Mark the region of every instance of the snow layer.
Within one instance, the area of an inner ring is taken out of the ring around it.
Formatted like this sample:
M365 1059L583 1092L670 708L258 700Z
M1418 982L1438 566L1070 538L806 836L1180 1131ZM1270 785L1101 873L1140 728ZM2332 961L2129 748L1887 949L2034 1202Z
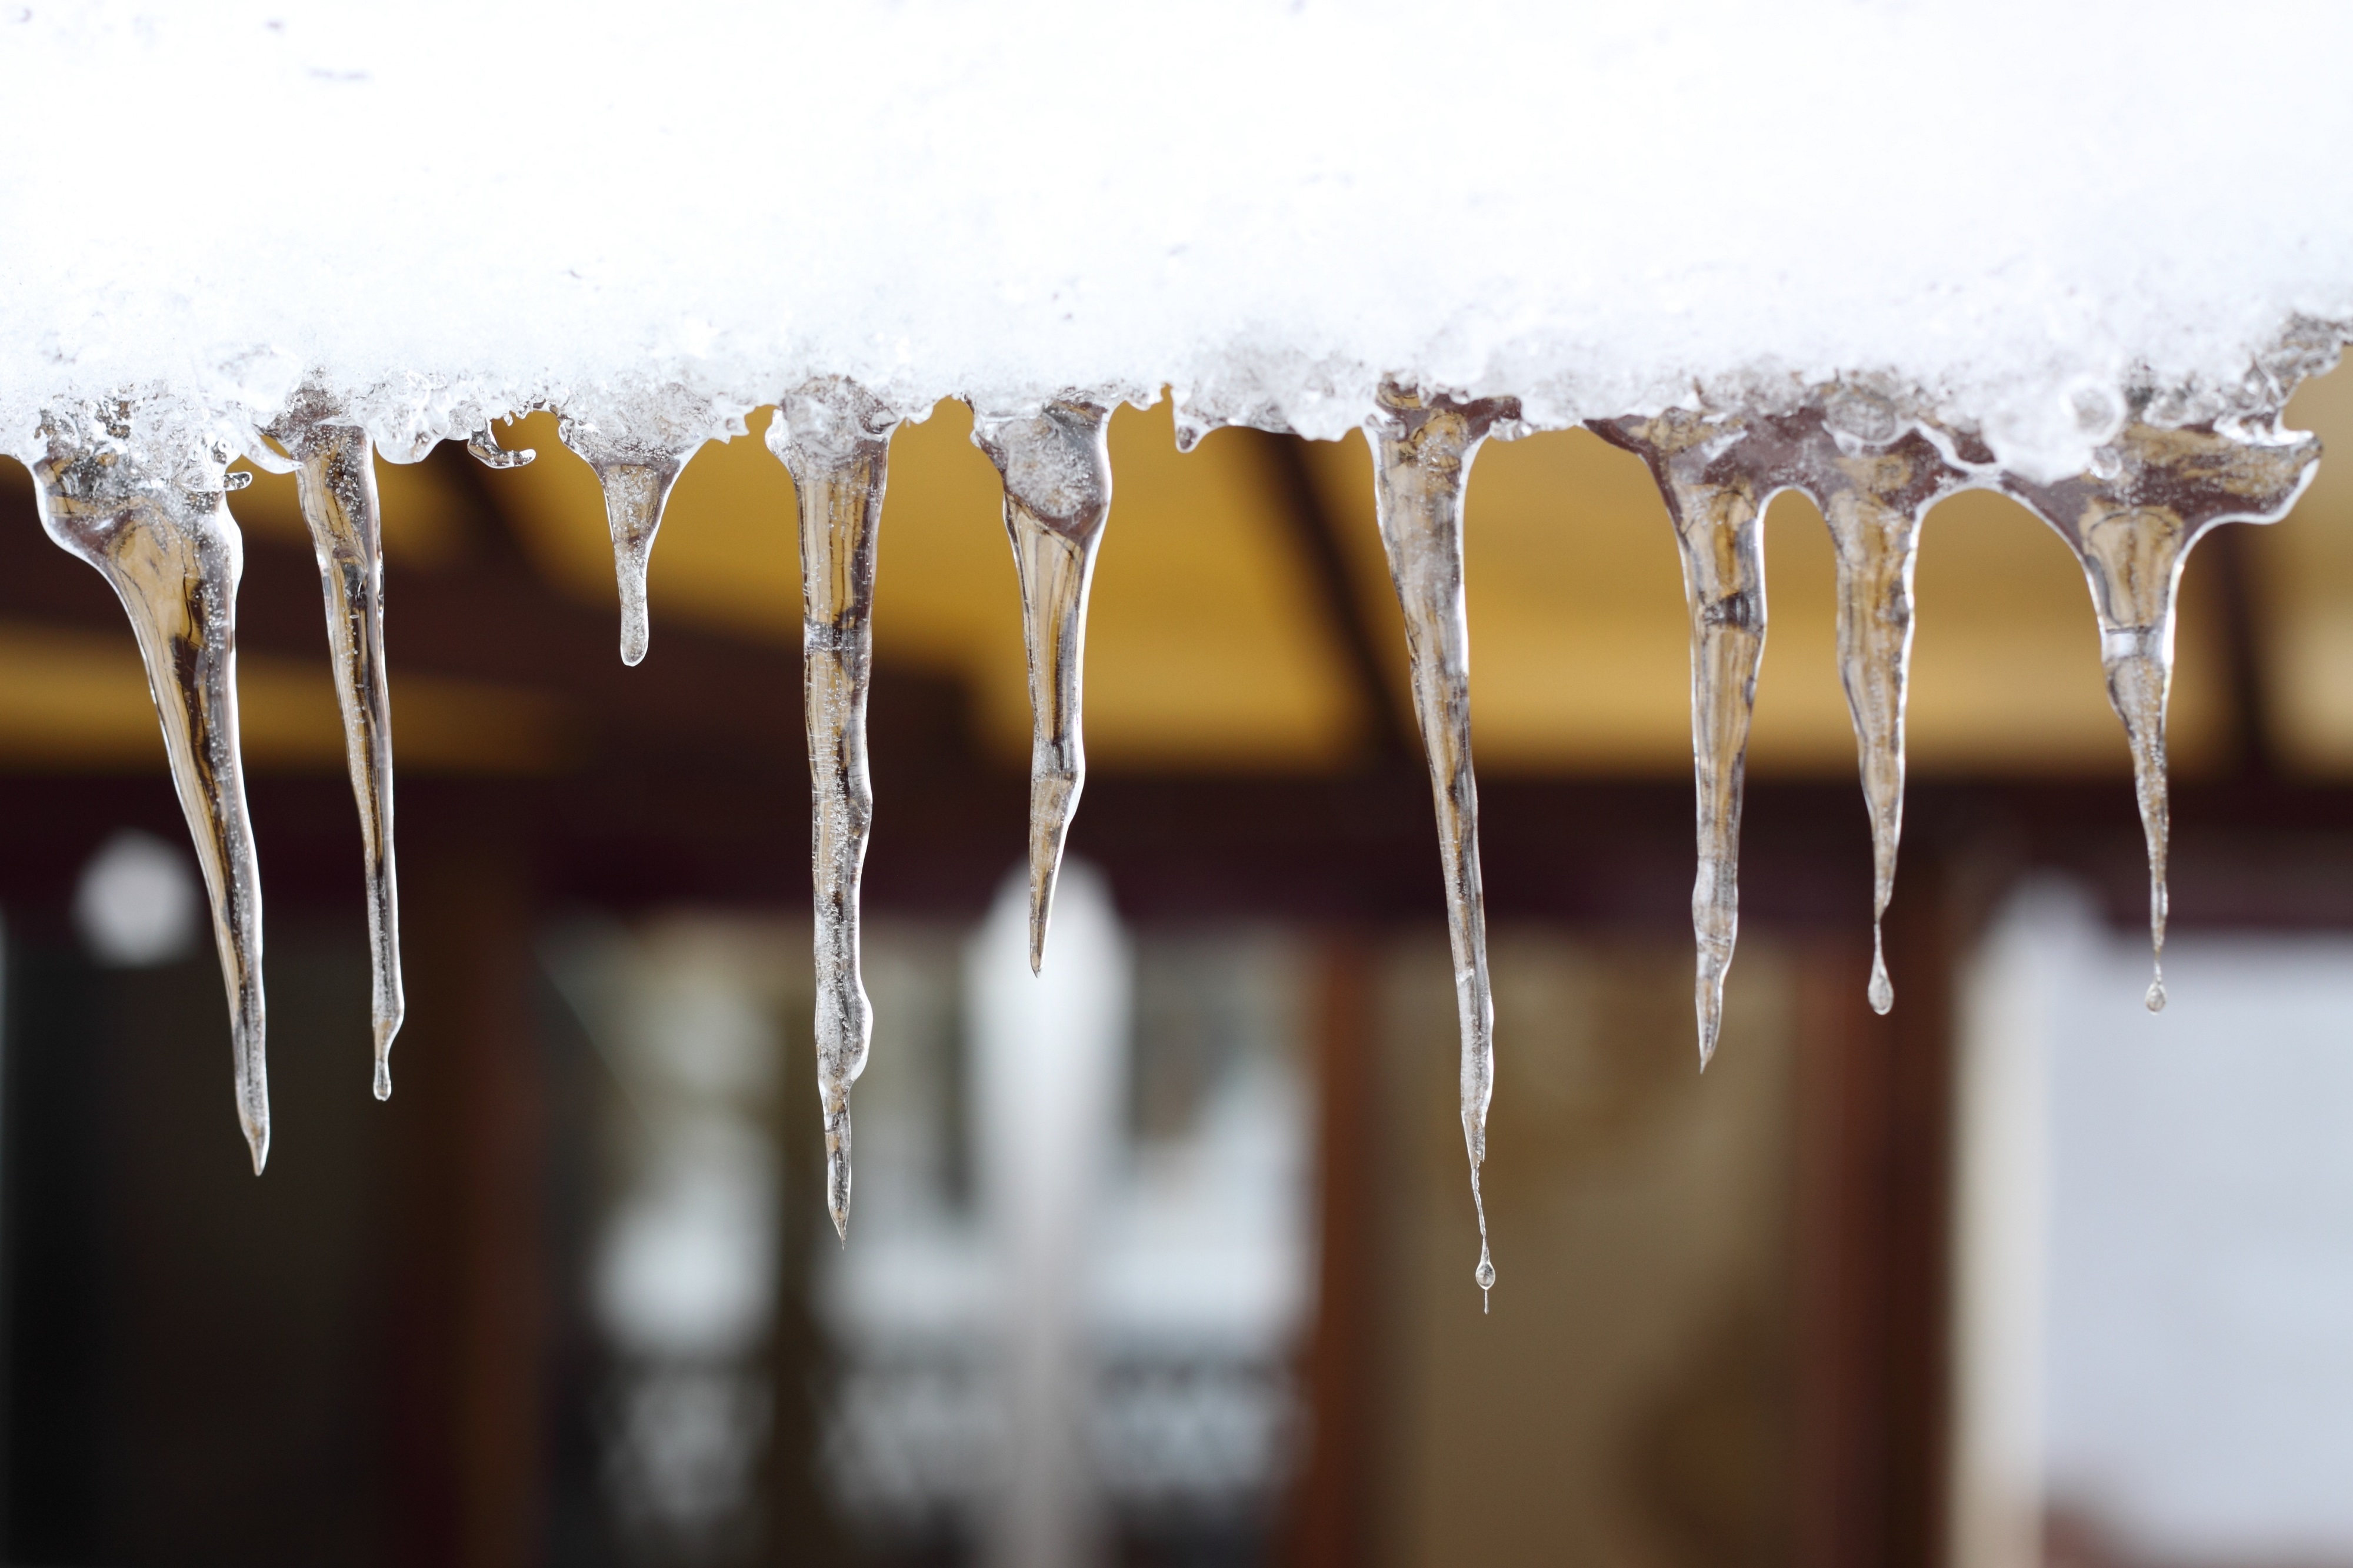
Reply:
M2353 8L2336 4L1971 0L1694 0L1677 5L1231 0L1088 7L1050 0L547 6L180 0L167 9L33 1L0 15L0 447L26 452L44 406L130 393L143 437L241 449L306 377L358 411L396 458L505 411L553 401L591 417L654 388L682 390L718 424L816 375L848 374L911 413L948 394L1014 413L1064 387L1146 398L1169 386L1188 423L1227 417L1329 437L1361 421L1383 374L1462 393L1515 395L1542 426L1683 404L1770 400L1840 374L1870 378L1950 426L1979 428L2007 467L2041 479L2080 469L2136 386L2167 388L2158 416L2192 419L2267 404L2353 322Z

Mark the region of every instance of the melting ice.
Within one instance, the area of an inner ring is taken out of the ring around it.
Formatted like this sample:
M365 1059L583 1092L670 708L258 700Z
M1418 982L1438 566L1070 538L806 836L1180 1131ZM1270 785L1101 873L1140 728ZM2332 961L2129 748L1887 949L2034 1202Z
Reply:
M886 481L889 438L898 421L879 401L849 383L815 384L783 400L766 439L793 477L798 506L803 591L804 702L814 801L812 848L817 993L815 1036L828 1165L827 1201L837 1231L846 1242L851 1186L849 1089L866 1064L871 1032L871 1005L861 979L859 943L860 879L873 816L865 730L871 670L875 554Z
M858 966L858 884L872 815L863 738L875 541L891 431L947 395L965 397L1004 485L1033 699L1029 954L1042 966L1061 846L1084 782L1082 668L1089 578L1111 500L1108 410L1168 395L1187 438L1227 422L1329 439L1364 426L1377 454L1377 517L1408 627L1414 703L1430 770L1461 1009L1461 1113L1476 1208L1492 1072L1461 579L1463 480L1485 437L1588 425L1650 465L1682 557L1692 623L1697 1033L1703 1062L1716 1048L1735 942L1744 760L1767 616L1760 530L1772 494L1798 488L1820 504L1836 548L1841 669L1856 729L1878 923L1895 887L1914 568L1923 515L1955 489L1998 486L2037 510L2083 560L2149 843L2152 942L2165 931L2164 712L2181 562L2209 527L2282 516L2311 473L2314 444L2277 426L2288 395L2353 333L2353 202L2337 150L2353 143L2353 96L2283 89L2288 62L2353 52L2353 11L2258 0L2220 25L2196 5L1685 5L1667 17L1484 1L1435 32L1400 0L1341 8L1207 0L1178 27L1115 8L837 6L654 19L619 0L575 7L558 69L533 16L469 6L406 30L362 26L324 0L200 0L165 14L34 6L0 50L0 128L31 147L74 125L74 154L0 165L0 209L16 214L0 304L0 447L33 468L45 528L108 578L132 619L212 902L236 1039L237 1105L259 1167L268 1149L259 888L237 760L234 644L239 539L221 500L231 457L296 470L318 557L367 862L377 1091L402 1011L375 453L404 462L450 438L502 467L492 422L543 407L604 485L628 663L648 653L647 564L670 486L691 454L765 403L798 495L828 1206L848 1223L851 1092L871 1027ZM1673 180L1749 143L1763 122L1792 144L1836 149L1844 187L1873 193L1867 242L1774 179ZM867 71L800 73L786 156L752 178L738 150L769 145L777 59L882 60L910 91L877 92ZM576 123L580 103L606 105L611 134L522 180L478 151ZM295 202L257 202L228 226L203 167L239 167L257 147ZM1460 138L1365 136L1367 101L1513 152L1466 158ZM1858 99L1901 93L1905 135L1856 135ZM2263 113L2146 113L2150 103L2264 106ZM1894 994L1875 937L1871 1005ZM1854 89L1788 98L1794 75ZM617 223L625 193L658 216Z

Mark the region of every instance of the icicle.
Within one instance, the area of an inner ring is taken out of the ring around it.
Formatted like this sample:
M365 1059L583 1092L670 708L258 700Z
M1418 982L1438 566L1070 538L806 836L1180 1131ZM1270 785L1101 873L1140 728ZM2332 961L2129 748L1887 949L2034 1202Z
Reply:
M1086 606L1092 569L1112 496L1112 477L1106 442L1109 407L1072 395L1053 401L1036 416L1008 418L976 417L972 438L997 468L1004 483L1005 516L1020 584L1033 720L1029 835L1031 966L1041 971L1053 892L1068 826L1084 784L1082 686Z
M1440 833L1458 1014L1461 1112L1480 1237L1480 1258L1473 1276L1484 1297L1496 1280L1488 1242L1482 1179L1493 1070L1493 1015L1477 836L1477 800L1471 750L1467 620L1463 584L1462 506L1467 479L1478 447L1498 422L1517 419L1517 409L1509 404L1425 396L1391 384L1380 391L1381 412L1366 424L1375 458L1377 517L1406 626L1414 705L1425 748Z
M1746 752L1767 627L1761 515L1777 485L1746 446L1746 426L1674 409L1660 416L1594 423L1595 432L1644 458L1661 487L1680 546L1692 626L1693 715L1697 805L1698 865L1692 901L1697 952L1695 1002L1702 1067L1713 1058L1721 1032L1724 980L1734 951L1737 927L1737 857Z
M2320 452L2313 436L2277 430L2274 418L2256 422L2163 428L2133 417L2094 457L2090 472L2047 487L2006 476L2006 486L2066 540L2084 565L2097 617L2109 697L2126 730L2149 864L2153 977L2145 1000L2152 1012L2166 1005L2162 955L2168 910L2168 802L2165 725L2172 670L2177 590L2189 551L2209 528L2224 521L2272 522L2285 515L2307 483Z
M1786 472L1820 503L1833 541L1837 572L1837 636L1841 678L1858 742L1860 771L1871 824L1874 867L1873 967L1867 994L1873 1010L1885 1015L1893 1005L1893 990L1883 957L1883 924L1892 895L1901 829L1905 780L1905 710L1913 633L1913 584L1921 525L1935 502L1972 482L1972 476L1947 464L1939 449L1883 398L1860 388L1841 387L1831 392L1820 414L1771 422L1791 438Z
M383 621L380 513L370 437L314 394L306 392L269 432L296 461L299 499L318 561L350 773L363 832L373 973L374 1093L380 1101L390 1096L389 1049L404 1016L393 827L393 765Z
M130 410L120 404L102 416L47 414L41 428L47 451L32 464L41 521L52 540L99 570L117 594L132 624L162 726L171 770L206 879L230 1011L238 1115L258 1174L267 1162L269 1139L260 890L239 756L235 676L235 603L242 565L240 535L226 506L221 460L196 466L197 489L142 458L130 446Z
M670 489L690 458L706 437L701 433L684 438L667 430L648 437L620 421L596 422L566 413L559 416L559 436L565 446L591 464L603 489L613 545L621 612L620 655L624 663L634 667L645 658L650 637L646 591L649 560ZM491 461L477 446L476 455Z
M872 660L871 615L877 538L884 495L889 439L898 421L881 403L852 384L839 380L809 386L782 400L766 438L793 477L797 495L804 600L805 712L814 797L813 860L817 990L815 1033L828 1160L827 1202L838 1232L846 1242L851 1189L849 1091L866 1066L872 1017L860 971L859 884L873 812L866 742L866 715Z

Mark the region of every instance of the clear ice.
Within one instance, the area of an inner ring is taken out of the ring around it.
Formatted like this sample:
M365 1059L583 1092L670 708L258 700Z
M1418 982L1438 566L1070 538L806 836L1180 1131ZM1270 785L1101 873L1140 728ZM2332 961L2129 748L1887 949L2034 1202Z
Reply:
M567 408L559 415L559 437L565 446L590 464L602 488L614 551L621 616L620 658L632 667L645 658L650 636L646 586L649 558L670 490L688 460L713 431L657 399L631 404L626 413L583 414ZM529 459L531 453L501 453L485 433L471 444L477 457L497 468Z
M295 461L299 500L316 551L351 777L364 842L372 966L371 1012L374 1041L374 1093L380 1101L390 1096L389 1049L404 1016L393 826L393 763L384 634L380 515L372 443L366 433L316 393L305 391L269 432Z
M1784 485L1748 442L1747 422L1672 409L1659 416L1594 422L1598 435L1642 457L1660 486L1680 546L1692 630L1692 694L1698 862L1692 903L1696 945L1695 1005L1702 1068L1712 1059L1721 1033L1724 983L1737 933L1737 858L1746 753L1767 626L1761 519L1772 493Z
M1030 963L1034 973L1041 970L1053 894L1067 831L1083 785L1085 770L1082 722L1082 681L1087 600L1093 567L1113 491L1107 444L1108 405L1068 395L1023 417L976 416L972 438L998 470L1004 485L1004 512L1019 580L1033 719L1029 826Z
M1477 836L1477 802L1471 748L1467 617L1463 582L1463 501L1469 472L1479 446L1498 425L1516 423L1517 407L1497 401L1463 402L1388 384L1381 390L1379 413L1366 426L1374 453L1377 518L1406 626L1414 709L1424 744L1440 833L1460 1036L1460 1108L1480 1238L1480 1258L1473 1276L1484 1297L1495 1283L1481 1184L1493 1075L1493 1012Z
M1869 815L1873 850L1873 964L1866 996L1876 1013L1888 1013L1894 996L1884 960L1883 925L1893 890L1901 831L1905 766L1904 725L1914 618L1914 580L1921 526L1935 503L1976 480L1972 471L1948 462L1943 450L1883 395L1860 387L1836 387L1816 405L1791 416L1756 421L1751 445L1779 445L1786 449L1765 458L1776 471L1817 500L1831 531L1836 562L1837 644L1841 679L1857 737L1862 784Z
M42 448L31 464L41 521L51 540L95 567L113 588L131 619L159 717L174 780L206 882L230 1014L238 1116L257 1174L266 1163L269 1142L259 881L239 756L235 667L235 603L242 568L241 536L226 505L225 452L174 471L142 457L132 442L132 409L118 405L99 410L49 411L41 424Z
M782 399L766 440L793 477L798 505L804 607L805 710L814 802L812 843L817 987L815 1035L828 1164L827 1202L838 1233L846 1243L851 1190L849 1089L866 1065L871 1033L871 1007L862 984L860 952L860 880L873 813L865 731L872 659L872 611L877 540L885 489L889 441L898 421L883 405L850 383L836 381L809 386Z
M2285 515L2308 482L2320 451L2310 434L2280 431L2274 416L2166 427L2147 422L2137 407L2113 440L2098 448L2087 473L2044 486L2006 475L2004 485L2064 538L2083 563L2098 622L2108 694L2127 734L2149 865L2153 977L2145 999L2151 1012L2166 1005L2162 958L2168 908L2168 803L2166 748L2166 711L2173 665L2176 598L2188 552L2209 528L2225 521L2271 522Z

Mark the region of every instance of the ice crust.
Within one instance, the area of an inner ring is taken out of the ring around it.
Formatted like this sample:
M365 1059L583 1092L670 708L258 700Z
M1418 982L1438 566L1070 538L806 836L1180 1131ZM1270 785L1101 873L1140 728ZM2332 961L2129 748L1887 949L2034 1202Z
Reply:
M2341 87L2353 10L2326 4L2071 4L1703 0L1676 6L1221 0L1150 7L923 1L740 6L416 5L399 15L317 0L201 0L157 8L33 2L1 11L0 447L31 455L42 408L131 393L137 432L206 470L311 381L397 459L527 405L613 417L649 386L690 394L712 433L812 377L847 376L911 417L952 394L993 415L1028 414L1058 392L1177 400L1182 429L1227 419L1335 437L1371 416L1382 377L1469 396L1514 396L1534 427L1694 405L1775 405L1841 375L1987 442L2003 468L2043 483L2079 471L2143 385L2161 423L2211 418L2267 403L2353 320L2353 104Z

